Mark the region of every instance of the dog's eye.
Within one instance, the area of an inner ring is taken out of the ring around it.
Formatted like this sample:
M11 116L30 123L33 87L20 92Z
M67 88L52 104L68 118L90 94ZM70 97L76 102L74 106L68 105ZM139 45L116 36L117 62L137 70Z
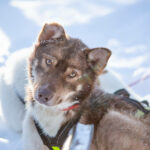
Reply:
M70 78L73 78L77 76L77 72L76 71L72 71L69 75Z
M46 63L47 65L51 65L53 62L54 61L50 59L46 59Z

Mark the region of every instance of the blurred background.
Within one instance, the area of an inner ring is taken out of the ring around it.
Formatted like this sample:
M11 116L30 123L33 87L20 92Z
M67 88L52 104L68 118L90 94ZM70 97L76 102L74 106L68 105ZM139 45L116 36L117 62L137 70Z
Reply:
M141 96L150 96L150 24L150 0L31 0L1 0L0 3L0 66L4 65L6 60L10 54L23 48L27 48L32 46L36 39L38 34L41 29L42 25L46 22L57 22L63 25L66 31L70 36L79 38L83 40L88 46L92 48L97 47L106 47L112 50L113 54L108 65L108 67L120 74L120 75L126 84L131 84L138 80L144 80L133 86L132 85L132 89Z

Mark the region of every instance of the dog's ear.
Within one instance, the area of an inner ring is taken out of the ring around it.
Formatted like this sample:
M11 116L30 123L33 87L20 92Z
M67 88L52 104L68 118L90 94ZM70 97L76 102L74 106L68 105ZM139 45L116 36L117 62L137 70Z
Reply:
M45 40L55 39L64 38L65 37L65 33L64 28L60 25L56 23L52 23L48 24L46 23L43 27L40 33L38 38L38 42Z
M87 60L91 67L95 72L98 76L101 72L102 74L102 72L106 65L110 56L111 56L111 51L109 49L105 48L96 48L88 50L87 51L87 59L89 60Z

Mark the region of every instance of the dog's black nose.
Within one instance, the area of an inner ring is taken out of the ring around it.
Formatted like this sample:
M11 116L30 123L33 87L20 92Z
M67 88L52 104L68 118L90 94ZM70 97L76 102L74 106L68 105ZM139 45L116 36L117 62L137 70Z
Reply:
M36 98L39 102L44 103L51 99L52 97L52 90L47 86L41 86L38 90L38 92L36 96Z

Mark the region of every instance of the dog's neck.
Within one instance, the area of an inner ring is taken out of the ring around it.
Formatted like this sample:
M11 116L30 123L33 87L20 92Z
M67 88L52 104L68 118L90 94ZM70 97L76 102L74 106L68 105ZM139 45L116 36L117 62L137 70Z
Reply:
M56 137L56 136L58 132L64 124L68 124L66 123L71 119L76 120L78 119L74 116L76 116L76 113L73 111L72 110L68 111L62 111L58 108L60 107L47 107L43 105L38 103L39 102L35 102L34 105L33 105L31 110L33 117L35 120L39 125L43 131L44 134L49 136L52 137ZM74 119L75 117L76 119Z

